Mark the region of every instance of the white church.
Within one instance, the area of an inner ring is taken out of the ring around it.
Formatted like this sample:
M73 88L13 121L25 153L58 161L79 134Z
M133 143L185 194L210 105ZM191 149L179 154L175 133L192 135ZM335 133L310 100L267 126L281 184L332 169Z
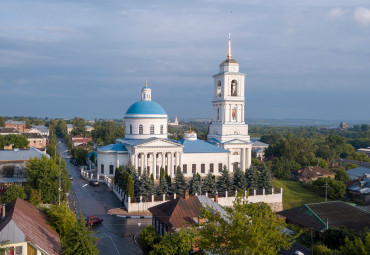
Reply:
M181 167L185 177L190 178L193 172L198 172L203 178L210 172L217 176L221 174L222 167L226 166L231 173L240 167L244 172L251 164L251 145L248 127L244 119L245 99L244 95L245 79L245 74L239 72L239 64L231 56L231 44L229 35L228 56L220 65L218 74L214 75L213 119L209 127L207 141L199 140L195 132L191 131L186 132L183 139L177 141L168 138L167 130L168 116L163 108L157 103L152 100L151 90L146 83L141 92L141 100L131 105L124 116L125 126L125 138L116 139L116 143L101 147L97 149L97 167L98 175L114 176L116 167L126 165L130 159L140 176L146 168L158 181L161 167L163 167L168 175L174 177L177 166Z

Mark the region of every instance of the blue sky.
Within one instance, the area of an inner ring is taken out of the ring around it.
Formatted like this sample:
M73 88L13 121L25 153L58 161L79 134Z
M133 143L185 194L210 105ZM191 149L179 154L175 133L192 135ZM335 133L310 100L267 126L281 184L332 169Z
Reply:
M211 0L197 1L96 1L92 0L80 1L46 1L2 0L0 4L0 115L48 116L52 117L121 118L131 104L140 99L140 90L147 80L152 89L152 99L163 106L169 115L190 118L212 118L212 75L217 74L219 64L226 58L228 32L232 34L232 56L239 62L241 71L246 73L246 118L290 118L344 120L369 119L370 79L370 3L366 1L324 1L320 0L284 1Z

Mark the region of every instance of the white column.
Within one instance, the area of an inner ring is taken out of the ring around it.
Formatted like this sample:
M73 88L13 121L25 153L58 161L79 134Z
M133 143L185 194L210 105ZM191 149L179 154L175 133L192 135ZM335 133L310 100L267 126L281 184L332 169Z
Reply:
M251 147L250 147L246 149L246 168L250 168L251 164Z
M165 154L166 153L162 152L162 168L165 169Z
M241 110L242 114L242 122L246 121L243 119L245 118L244 113L244 106L242 103L242 112Z
M134 152L132 151L130 158L131 163L134 165L135 165L134 159L135 161L134 156Z
M138 169L138 156L135 152L134 158L134 162L133 163L136 169Z
M153 171L154 179L157 179L157 169L156 165L157 165L156 159L157 153L153 153Z
M179 162L179 166L182 168L183 167L182 164L181 154L182 156L181 152L178 152L179 157L179 161L177 162Z
M143 167L142 172L146 169L147 165L147 153L143 153Z
M173 170L174 166L174 154L172 153L170 153L170 159L171 157L170 164L170 168L169 166L170 172L171 179L172 178L174 178L174 168Z

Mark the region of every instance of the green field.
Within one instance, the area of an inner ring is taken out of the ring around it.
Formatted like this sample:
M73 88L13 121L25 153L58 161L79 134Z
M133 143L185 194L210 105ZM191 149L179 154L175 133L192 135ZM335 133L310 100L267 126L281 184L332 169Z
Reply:
M275 179L272 183L275 188L279 188L282 187L283 189L283 206L284 210L299 206L307 203L324 202L325 198L320 196L315 192L309 189L304 187L301 183L295 181L289 180L279 180Z

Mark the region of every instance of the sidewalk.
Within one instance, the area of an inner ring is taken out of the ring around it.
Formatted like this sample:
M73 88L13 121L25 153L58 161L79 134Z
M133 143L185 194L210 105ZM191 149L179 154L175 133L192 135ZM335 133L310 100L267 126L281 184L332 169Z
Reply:
M151 218L152 216L152 215L149 211L143 212L127 212L127 210L123 207L121 208L115 208L108 210L107 214L114 215L119 216L117 217L134 218Z

